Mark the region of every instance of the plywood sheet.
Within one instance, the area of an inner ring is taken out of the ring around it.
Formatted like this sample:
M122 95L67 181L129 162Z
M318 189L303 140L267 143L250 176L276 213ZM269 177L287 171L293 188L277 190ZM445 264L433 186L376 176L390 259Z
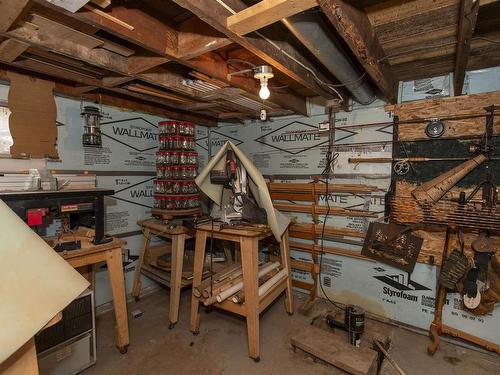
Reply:
M4 202L0 200L0 263L2 267L0 274L0 338L0 364L30 339L60 311L64 308L90 284L20 219Z
M468 118L455 120L443 120L446 129L440 139L452 138L461 138L477 136L481 136L484 134L485 130L486 117L476 117L472 118ZM411 141L412 140L429 140L429 137L424 133L428 122L419 122L417 123L408 123L400 124L398 130L399 140ZM494 134L500 134L500 119L497 115L494 119ZM478 111L479 114L482 111Z
M500 91L489 92L489 93L460 96L445 98L422 100L393 105L386 105L385 109L399 116L400 121L452 116L462 116L481 113L484 113L483 108L492 105L500 105Z
M56 149L57 133L56 122L57 112L53 92L55 83L27 76L9 72L8 77L10 81L10 88L8 96L8 103L11 114L9 120L9 124L10 132L14 142L10 149L11 155L20 155L25 154L34 157L47 157L58 158L58 153Z

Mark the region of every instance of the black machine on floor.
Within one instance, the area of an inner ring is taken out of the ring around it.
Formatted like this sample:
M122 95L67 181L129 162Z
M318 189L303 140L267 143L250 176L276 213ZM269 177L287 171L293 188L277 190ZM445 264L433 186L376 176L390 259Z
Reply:
M97 245L109 242L111 239L105 237L104 230L104 197L115 194L113 190L105 189L90 189L85 190L45 191L27 191L5 192L0 193L0 199L4 201L9 207L31 227L37 227L48 223L55 218L63 218L63 224L70 230L79 226L94 227L95 233L93 243ZM74 241L74 243L68 244L66 249L64 246L55 250L72 250L80 248L78 241Z
M345 310L344 321L342 322L334 318L336 317L329 314L326 317L326 321L329 326L333 328L340 328L348 333L349 344L359 347L360 346L361 336L364 332L365 320L365 311L361 307L353 305L346 305Z

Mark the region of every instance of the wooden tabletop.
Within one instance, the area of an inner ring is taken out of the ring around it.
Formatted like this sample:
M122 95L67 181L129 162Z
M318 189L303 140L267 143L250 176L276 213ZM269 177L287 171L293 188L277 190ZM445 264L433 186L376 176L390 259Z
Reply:
M82 248L77 250L62 251L58 253L65 259L69 259L90 254L98 253L117 248L121 248L127 243L120 239L112 237L112 241L106 243L97 245L82 243Z
M160 220L155 219L151 217L150 219L140 220L136 223L140 226L147 228L151 230L157 234L173 235L186 234L192 234L192 230L183 226L175 226L174 228L170 228L170 224L166 224Z
M222 233L227 235L231 235L243 237L255 237L264 238L272 235L271 229L267 226L258 225L251 225L228 227L230 226L221 228L220 224L216 223L212 226L212 223L198 225L195 229L199 230L216 233Z

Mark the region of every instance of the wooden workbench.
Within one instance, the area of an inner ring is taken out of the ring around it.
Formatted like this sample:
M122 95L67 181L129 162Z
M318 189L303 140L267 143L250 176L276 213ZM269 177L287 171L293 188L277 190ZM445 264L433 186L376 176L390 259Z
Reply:
M169 323L169 328L172 329L178 320L181 287L191 284L183 282L182 278L185 243L186 239L192 238L193 231L183 226L177 226L173 228L159 220L153 219L139 220L137 224L144 228L144 237L140 255L136 267L132 295L137 300L139 299L141 287L141 273L170 288ZM171 239L172 243L171 250L171 266L170 279L165 279L163 272L156 270L145 262L147 255L150 250L150 243L152 235L161 237Z
M282 268L287 271L287 276L266 293L259 297L259 279L258 275L259 265L258 242L273 235L268 228L257 227L231 228L220 229L218 225L205 224L197 227L194 264L193 288L201 287L206 241L209 237L217 239L239 243L240 247L243 276L243 288L245 299L243 304L235 304L229 299L220 303L216 303L212 306L246 317L249 356L256 361L260 361L259 334L259 319L260 313L285 291L285 307L288 314L293 314L293 297L292 292L290 258L288 239L288 229L283 233L280 245L280 253ZM193 293L191 309L191 332L198 335L200 323L199 300Z
M123 271L122 250L125 242L114 237L111 242L99 245L87 244L82 244L82 249L64 252L59 253L69 264L75 268L79 268L103 262L106 262L111 286L116 324L115 344L122 354L126 353L129 345L129 336L128 319L124 275Z

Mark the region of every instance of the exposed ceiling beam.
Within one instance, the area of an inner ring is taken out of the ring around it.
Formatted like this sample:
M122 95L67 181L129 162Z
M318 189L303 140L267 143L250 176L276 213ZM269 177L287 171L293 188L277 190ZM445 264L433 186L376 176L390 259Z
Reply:
M196 17L191 17L180 24L178 28L178 37L177 56L178 58L188 60L200 55L226 46L232 43L230 39L212 28Z
M30 57L31 58L21 58L11 63L5 63L14 67L27 70L31 72L35 72L46 75L46 76L55 77L60 80L64 80L87 86L96 86L100 85L100 80L95 78L90 77L70 68L58 66L58 65L47 62L34 59Z
M170 109L171 116L176 119L181 119L195 122L198 124L208 126L217 126L217 122L215 118L206 117L191 113L187 113L179 112ZM129 97L132 97L147 102L151 102L159 104L163 106L167 110L165 107L165 100L154 96L130 91L126 89L122 88L110 88L106 90Z
M0 32L5 32L9 30L21 17L23 13L29 6L29 0L2 0L0 3L1 8L0 17Z
M170 71L166 69L157 68L150 71L137 75L137 78L145 82L161 87L171 90L180 94L196 97L197 95L196 91L189 87L182 84L183 76L179 74Z
M56 52L85 62L92 65L122 74L127 72L127 59L119 55L103 49L91 49L81 46L69 41L58 38L48 34L42 34L37 31L24 26L22 26L3 34L3 36L10 37L40 48Z
M177 44L177 32L173 27L150 15L142 11L138 7L114 6L105 10L107 14L128 24L133 26L133 30L128 29L115 22L103 16L84 9L74 14L52 5L44 0L32 0L37 4L45 8L55 10L59 13L67 17L73 18L90 25L98 29L103 29L124 39L132 43L161 55L174 56L176 52Z
M108 77L104 77L101 81L103 86L106 87L115 87L131 81L135 78L131 76L109 76Z
M111 0L90 0L90 2L102 8L106 8L107 6L111 5Z
M479 9L479 1L467 0L461 0L460 5L460 15L458 29L458 40L455 58L454 79L454 93L456 97L462 94L463 85L470 51L472 35L474 31L475 26Z
M260 89L260 83L254 78L242 75L233 75L228 79L229 68L226 62L219 55L212 53L208 53L189 61L189 65L194 69L204 74L227 83L237 88L239 88L253 95L258 100L258 93ZM305 99L290 91L282 90L284 91L273 91L269 101L275 103L284 108L290 109L299 114L307 115L307 108Z
M340 35L345 41L364 68L369 75L389 102L394 103L397 99L397 83L389 66L380 62L384 56L384 52L373 30L369 20L365 12L355 7L344 0L319 0L318 3L325 14Z
M132 56L127 59L128 69L128 74L137 74L146 71L155 67L163 64L169 61L169 59L165 57L149 56Z
M282 19L293 15L314 7L318 5L317 0L263 0L228 17L227 24L228 29L239 35L244 35L279 21Z
M335 95L332 91L320 84L315 77L319 77L323 81L328 81L323 74L302 56L300 52L290 45L280 44L267 38L263 38L261 35L243 36L238 35L227 28L226 22L227 18L233 14L246 8L246 5L240 0L224 0L226 7L217 2L208 2L204 0L173 0L178 5L190 11L211 26L231 39L256 55L267 63L302 85L308 88L317 94L326 98L333 98Z
M27 43L13 39L5 39L0 45L0 61L7 62L12 62L28 49L29 45Z
M139 31L139 26L133 32L117 25L109 24L107 19L101 19L96 15L86 15L79 13L74 14L60 9L43 0L33 0L36 4L36 10L51 18L56 18L60 22L67 23L71 19L90 28L102 28L115 35L158 55L159 59L151 59L154 65L162 63L164 58L181 64L217 79L229 82L226 75L228 71L227 64L219 58L213 60L209 52L208 65L201 63L198 58L202 53L205 60L208 50L229 44L232 40L220 33L214 35L215 31L200 20L194 17L183 25L181 24L179 33L167 24L165 29L161 27L156 27L158 20L152 21L149 16L142 16L135 11L138 20L141 24L142 29L155 31L145 35ZM271 100L282 107L293 111L299 114L307 115L306 102L305 98L289 90L287 91L273 93ZM314 86L318 93L322 93L326 96L332 96L329 90L317 85L309 72L302 67L297 67L295 62L264 40L261 39L255 43L267 44L267 49L272 49L274 53L284 59L283 64L290 63L290 68L300 77L303 82L308 82L308 87ZM231 83L255 96L258 94L260 87L257 81L246 77L240 78L233 77ZM131 56L128 65L130 65L130 73L135 74L153 68L138 56ZM171 34L168 40L177 42L178 50L170 42L170 48L166 48L163 44L159 43L157 34ZM300 57L296 50L292 50L286 45L280 44L279 48L283 48L288 55ZM196 33L207 33L206 37L195 38L188 33ZM225 23L227 13L220 17L221 25ZM237 0L241 9L245 7L241 1ZM217 42L213 45L209 44L211 39ZM318 72L318 76L324 80L324 76ZM193 26L199 27L199 30L192 30ZM135 26L139 25L125 18ZM182 54L182 59L176 56ZM306 75L299 75L304 71ZM218 38L219 34L224 36ZM175 37L171 35L177 33Z
M189 98L182 97L159 89L141 84L131 84L126 86L128 90L148 95L166 99L175 102L185 104L189 104L193 103L193 99Z

